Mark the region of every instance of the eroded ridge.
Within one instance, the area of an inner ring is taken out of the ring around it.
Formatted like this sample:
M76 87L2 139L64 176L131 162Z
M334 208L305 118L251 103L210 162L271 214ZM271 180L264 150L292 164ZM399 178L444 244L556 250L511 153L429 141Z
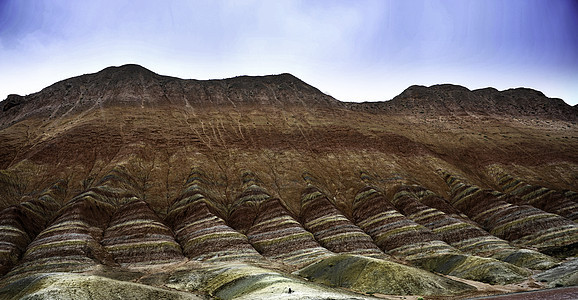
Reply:
M516 197L508 197L503 199L513 204L520 205L530 205L545 211L556 214L576 222L578 221L578 203L573 201L562 192L540 186L529 184L506 173L502 173L498 175L497 181L502 191Z
M114 214L109 225L105 231L102 244L105 248L113 257L116 262L124 267L133 267L154 265L179 262L185 259L179 245L175 240L172 232L151 209L147 203L141 200L135 200L121 206Z
M119 205L125 204L140 199L144 199L144 192L145 188L135 179L125 167L121 166L117 166L107 173L96 185L96 186L90 189L95 192L110 199L115 203Z
M574 202L574 203L578 203L578 193L570 190L566 190L564 191L563 192L564 196L568 199Z
M78 272L90 270L101 264L114 265L113 259L100 244L103 232L107 226L111 216L115 209L115 204L108 198L97 193L93 190L89 190L73 198L58 211L57 218L30 243L23 257L22 262L6 275L12 280L34 274L56 272Z
M62 201L66 193L66 181L59 181L41 194L38 198L24 201L16 205L13 205L0 211L0 276L6 274L12 267L18 263L30 242L44 228L59 208Z
M528 277L529 273L523 269L510 264L489 258L485 258L464 254L440 239L429 229L409 219L396 210L381 192L371 186L367 186L359 191L355 198L353 209L353 216L357 224L372 237L378 246L389 254L402 258L424 269L463 278L492 283L501 283L521 281Z
M259 205L266 200L271 198L271 195L261 186L262 182L257 175L250 171L246 170L241 174L241 183L242 191L231 206L228 222L232 227L244 233L254 224L258 214L259 214Z
M475 226L479 227L479 225L473 221L465 214L452 206L448 200L436 194L432 191L417 185L413 185L412 194L418 197L420 202L425 205L429 207L434 208L442 212L451 217L461 220L465 222L470 223Z
M166 263L179 261L184 259L180 247L175 241L171 231L160 219L147 203L140 199L139 195L145 190L124 166L118 165L108 172L90 191L99 195L114 204L115 208L103 234L101 242L106 252L122 267L150 266Z
M370 236L354 224L338 210L322 191L310 184L302 191L301 204L301 214L300 218L306 230L312 233L317 241L324 247L333 252L355 254L379 258L385 258L386 256L374 243Z
M495 191L483 189L475 185L467 184L459 177L442 171L442 175L451 189L452 197L452 205L465 213L472 219L493 235L509 241L520 247L533 247L546 254L556 254L566 256L576 252L578 240L578 227L574 222L554 214L545 212L537 208L526 205L514 205L503 200L505 195Z
M260 253L269 258L279 260L286 264L298 267L302 267L333 255L333 253L319 245L312 234L304 229L278 198L269 198L261 203L259 207L259 212L253 226L248 230L247 235L249 240Z
M552 267L556 264L556 260L546 255L530 249L521 249L510 245L507 241L491 235L489 233L477 226L460 218L454 218L443 212L434 208L427 206L419 201L419 195L428 195L430 198L434 196L423 187L415 185L404 185L397 187L392 202L398 210L409 218L431 230L442 240L461 251L474 255L493 258L510 263L520 267L535 269L547 269Z
M398 211L393 206L379 190L369 186L360 190L356 196L353 205L353 217L356 224L372 237L375 242L380 248L389 253L409 260L418 259L426 253L450 253L454 251L449 245L436 239L435 235L431 231L407 218Z
M242 178L244 189L236 200L229 222L236 225L236 229L246 232L250 242L256 249L266 257L278 260L291 266L302 267L334 254L319 245L310 232L306 231L279 199L272 197L264 188L260 186L261 182L256 175L250 172L244 172Z
M249 244L246 236L226 225L225 221L214 213L216 203L206 198L202 185L206 184L202 171L195 171L189 177L182 195L169 208L166 220L174 230L176 237L182 247L184 255L194 260L219 261L259 259L263 257Z

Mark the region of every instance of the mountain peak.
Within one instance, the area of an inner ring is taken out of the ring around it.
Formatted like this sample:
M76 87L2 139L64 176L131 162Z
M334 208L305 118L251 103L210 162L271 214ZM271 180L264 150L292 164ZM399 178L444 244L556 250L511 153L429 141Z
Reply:
M24 97L16 94L11 94L7 96L7 97L3 102L2 111L6 111L12 108L20 105L24 103Z
M433 111L437 111L443 114L453 113L464 114L474 114L504 116L518 116L543 117L555 119L570 120L576 120L578 117L575 110L560 99L549 98L539 91L533 89L521 87L500 91L494 88L489 88L479 89L471 91L464 87L455 85L443 84L421 89L419 93L402 93L399 97L398 101L409 102L424 109L428 109Z
M108 67L98 72L93 74L89 74L96 78L92 79L92 80L96 81L101 80L105 80L108 78L114 78L117 80L133 80L138 78L142 79L146 78L149 79L161 76L160 75L142 66L135 64L124 64L126 65Z
M75 77L58 82L37 93L22 97L13 95L0 105L1 120L0 127L5 126L30 115L57 117L69 114L74 114L94 109L115 106L151 107L170 106L189 108L197 106L274 106L278 107L291 106L319 107L338 106L343 104L291 74L287 73L261 76L240 76L232 78L215 80L189 80L160 75L136 64L108 67L98 72Z
M0 103L0 128L31 115L56 117L111 106L153 107L172 106L189 108L199 106L248 106L262 107L266 106L283 107L287 106L322 107L347 107L357 110L398 114L453 115L531 116L574 121L578 119L577 107L569 106L561 100L549 98L539 91L527 88L518 88L501 91L491 88L478 89L472 91L465 87L453 84L441 84L429 86L412 85L390 101L365 103L343 103L323 93L290 73L259 76L240 76L226 79L212 80L187 80L174 77L160 75L142 66L135 64L108 67L98 72L75 77L58 82L37 93L25 96L12 95Z
M141 70L145 70L149 71L148 69L138 64L137 64L130 63L121 65L117 66L111 66L107 67L104 69L102 70L107 70L112 69L110 70L118 69L120 70L123 69Z
M449 84L439 84L430 86L412 85L390 101L369 103L349 104L352 109L377 112L386 112L396 114L439 115L485 115L515 117L543 117L549 119L555 119L571 121L578 121L578 112L576 108L569 105L560 99L549 98L539 91L528 88L517 88L500 91L492 87L472 90L459 85Z
M282 74L264 75L256 75L258 76L250 75L243 75L225 79L223 79L224 81L237 82L242 82L240 81L248 82L252 82L275 83L287 83L303 85L307 86L312 87L297 77L289 73L280 73Z
M415 98L413 99L422 98L442 98L454 95L457 93L468 93L471 91L465 87L459 85L449 84L440 84L434 85L428 87L420 85L413 85L409 87L405 90L399 95L394 98Z
M115 66L111 66L104 69L97 73L119 72L124 73L151 73L155 74L155 73L144 67L140 65L136 64L123 64L125 65Z

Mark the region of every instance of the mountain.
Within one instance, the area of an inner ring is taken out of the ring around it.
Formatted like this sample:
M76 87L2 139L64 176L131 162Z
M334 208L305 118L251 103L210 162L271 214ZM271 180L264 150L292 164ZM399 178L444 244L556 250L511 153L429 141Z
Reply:
M412 86L390 101L358 103L340 102L290 74L239 77L216 80L188 80L160 75L137 65L124 65L60 81L30 96L9 95L0 106L0 299L19 299L23 297L75 299L143 298L192 299L263 299L268 298L365 299L383 295L406 295L462 298L513 291L575 285L576 271L573 260L578 250L578 134L576 108L531 89L494 90L490 88L472 91L456 85Z
M253 77L243 76L220 80L187 80L159 75L139 65L124 65L119 67L110 67L96 73L79 76L56 83L37 93L28 96L10 95L5 101L0 102L1 120L0 126L6 126L29 116L53 118L82 113L92 110L115 106L155 107L164 106L186 107L197 106L248 105L266 105L285 106L289 105L322 106L340 106L340 102L326 95L290 74Z
M562 99L548 98L541 92L525 88L512 89L504 91L488 88L471 91L461 86L446 84L427 87L413 85L388 102L343 103L325 94L290 74L284 74L264 76L243 76L219 80L185 80L173 77L159 75L141 66L131 64L118 67L109 67L97 73L84 75L59 82L36 93L28 96L12 95L0 103L1 119L0 127L32 115L54 118L67 114L75 114L93 109L111 106L124 106L137 105L151 107L163 106L224 105L255 105L292 106L296 105L334 107L348 107L353 110L395 114L454 115L464 115L473 114L512 117L525 116L564 120L576 122L578 118L578 108L567 105Z
M430 86L411 86L390 101L382 102L368 102L359 104L349 103L352 109L364 111L410 114L421 114L425 116L438 115L486 115L509 118L514 117L536 117L576 122L578 118L578 110L559 99L548 98L541 92L526 88L519 88L500 91L493 88L480 89L471 91L465 87L447 84Z

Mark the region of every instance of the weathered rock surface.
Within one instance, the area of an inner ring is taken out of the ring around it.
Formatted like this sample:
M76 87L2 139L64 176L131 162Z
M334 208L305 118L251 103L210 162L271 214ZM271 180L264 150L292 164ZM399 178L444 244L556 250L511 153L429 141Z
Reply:
M529 89L471 91L455 85L413 86L391 101L376 103L342 103L289 74L199 81L162 76L136 65L126 65L64 80L28 96L12 95L0 104L0 289L6 299L26 297L44 299L94 295L108 299L114 296L96 288L101 285L113 286L123 297L211 298L363 299L366 292L461 297L534 287L575 284L572 263L565 261L557 268L551 269L562 259L574 259L578 250L576 207L578 200L578 115L576 108ZM465 288L431 272L447 274L469 282L475 289ZM298 275L310 270L315 284Z
M359 192L354 203L354 218L359 226L372 236L378 246L388 253L411 262L415 265L430 271L495 284L503 284L522 281L530 275L526 270L507 263L488 258L484 258L465 254L443 241L439 240L435 233L429 229L412 221L396 210L390 202L386 200L382 193L371 187L366 187Z
M556 267L538 274L534 278L539 281L546 283L548 287L573 286L578 285L578 259L574 258L560 264L560 265Z
M485 115L532 116L573 121L578 120L578 112L575 107L570 106L560 99L549 98L539 91L526 88L519 88L500 91L493 88L480 89L471 91L463 86L447 84L441 84L428 87L415 85L408 88L399 95L388 101L383 102L349 103L350 107L357 110L375 112L386 111L392 113L398 113L424 115L459 115L463 116L480 114Z
M557 262L557 260L544 254L528 249L520 249L512 246L506 241L491 235L481 228L461 218L455 218L447 215L443 212L420 203L418 194L424 194L430 197L436 197L426 190L418 186L401 186L394 196L392 202L402 213L414 221L426 227L431 230L442 240L461 251L478 256L489 257L513 264L520 267L534 269L548 269L553 267Z
M353 255L342 254L321 261L311 265L299 271L298 274L314 282L351 289L358 292L370 294L411 295L451 295L462 294L475 289L467 284L436 275L417 268L377 259Z
M188 299L192 300L205 298L193 294L157 288L146 285L116 280L98 276L73 274L69 273L53 273L29 277L13 283L1 289L0 290L0 298L8 300L24 299L29 300L36 299L89 300L122 299L142 300L143 299L166 299L183 300Z
M232 260L259 259L263 257L250 245L245 235L232 229L231 227L227 226L223 220L215 214L214 202L207 199L203 193L202 185L203 178L196 174L189 177L188 184L180 198L171 205L166 219L168 223L172 225L179 241L183 249L183 253L188 257L195 260Z
M169 277L165 286L178 290L191 291L200 290L215 298L222 299L337 299L364 299L371 298L342 290L338 290L305 281L290 275L284 275L278 272L260 267L235 263L228 264L218 264L192 271L180 271Z
M529 205L516 205L508 203L517 201L503 201L508 196L495 191L484 190L474 185L469 185L463 182L459 177L445 173L445 179L452 192L452 205L465 213L490 233L511 242L516 245L533 247L543 252L564 256L572 256L576 254L578 243L578 227L575 223L556 214L548 213Z
M338 210L320 190L310 185L303 191L302 200L302 209L301 219L306 229L314 234L315 239L324 247L333 252L338 253L342 253L355 254L378 258L386 258L384 254L375 244L369 235L364 232L343 215Z

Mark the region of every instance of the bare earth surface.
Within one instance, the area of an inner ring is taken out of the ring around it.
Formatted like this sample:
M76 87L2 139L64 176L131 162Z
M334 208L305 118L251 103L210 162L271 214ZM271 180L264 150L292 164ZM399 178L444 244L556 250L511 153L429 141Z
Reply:
M10 95L0 106L0 299L18 299L27 295L39 299L89 299L92 292L103 300L113 297L99 287L105 284L128 299L164 298L169 299L349 299L421 297L436 299L457 299L578 284L575 256L578 249L578 108L544 96L541 92L523 88L501 91L490 88L472 91L455 85L412 86L390 101L371 103L346 103L337 100L289 74L201 81L162 76L136 65L125 65L61 81L32 95ZM576 298L576 287L512 295L507 297L559 297Z
M571 300L578 299L578 287L567 287L565 288L557 288L544 290L518 293L502 295L485 297L479 298L471 298L474 299L480 299L499 300L503 299L520 300L537 300L546 299L567 300Z

